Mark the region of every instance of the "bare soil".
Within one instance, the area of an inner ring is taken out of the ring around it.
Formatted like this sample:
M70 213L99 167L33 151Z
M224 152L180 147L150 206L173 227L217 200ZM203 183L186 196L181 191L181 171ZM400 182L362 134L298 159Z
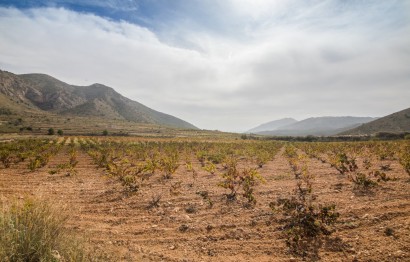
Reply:
M52 175L48 173L54 166L68 161L68 155L63 151L51 159L47 167L31 173L27 171L27 163L21 163L8 169L0 169L0 196L2 200L31 197L41 197L67 206L72 213L67 227L90 239L91 244L101 252L106 253L109 261L303 261L300 257L293 255L286 245L282 225L269 207L269 203L280 197L287 197L291 195L296 183L287 160L280 153L271 161L259 170L267 182L256 186L257 205L253 208L246 207L245 199L227 203L224 189L216 185L222 180L218 174L212 175L203 170L197 162L192 162L199 175L195 178L181 165L173 178L164 180L159 173L150 178L136 194L128 195L120 183L104 174L104 170L97 168L86 153L79 153L79 163L76 168L77 174L68 176L65 172ZM335 232L323 242L319 255L322 261L410 261L410 181L401 166L396 161L383 161L390 164L392 169L386 173L395 180L386 182L368 192L355 191L353 184L328 164L310 158L308 171L315 175L313 188L317 203L335 203L340 215ZM161 196L158 207L147 208L154 196ZM199 195L199 191L208 191L212 206ZM220 166L217 174L222 172Z

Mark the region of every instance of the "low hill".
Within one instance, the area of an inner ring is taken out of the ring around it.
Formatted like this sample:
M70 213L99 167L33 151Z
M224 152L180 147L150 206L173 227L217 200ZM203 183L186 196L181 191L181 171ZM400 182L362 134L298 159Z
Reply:
M147 107L142 104L127 98L116 92L113 88L105 86L101 84L95 84L88 86L80 86L70 85L52 77L44 74L31 74L17 75L4 71L0 71L0 89L1 99L5 101L1 107L4 110L23 112L33 110L37 112L47 112L62 116L78 116L85 117L89 116L113 120L124 120L139 123L152 124L176 128L193 129L197 129L194 125L173 116L159 112Z
M374 120L374 118L368 117L354 117L350 116L336 117L328 117L316 117L308 118L304 120L288 125L284 126L279 129L271 131L259 132L258 134L268 135L283 136L306 136L310 135L319 136L328 136L335 135L346 130L353 128L367 122Z
M397 133L410 132L410 108L408 108L403 110L389 115L359 126L357 127L340 133L340 135L373 135L377 133L384 132Z
M265 123L258 126L247 131L246 133L256 133L266 131L271 131L279 129L284 126L286 126L297 122L298 121L292 118L284 118L282 119L276 120Z

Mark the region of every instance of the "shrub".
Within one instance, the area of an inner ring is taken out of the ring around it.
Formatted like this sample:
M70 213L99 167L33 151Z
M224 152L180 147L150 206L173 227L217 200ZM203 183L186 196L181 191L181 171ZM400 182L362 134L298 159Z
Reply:
M39 168L46 166L49 161L51 154L49 153L43 153L39 155L38 155L35 157L30 159L29 164L28 162L28 167L30 171L34 171Z
M205 162L207 155L208 154L204 151L201 150L196 152L196 156L198 160L201 164L202 168L203 167L205 166Z
M120 182L121 180L122 184L125 188L127 192L131 193L136 192L139 190L140 186L137 180L136 176L132 175L125 175L120 177Z
M88 261L87 256L82 243L71 234L64 227L67 217L46 202L33 200L26 200L22 203L16 203L7 208L2 202L0 213L0 253L1 261Z
M211 162L207 164L204 168L204 170L210 173L210 174L214 174L216 171L216 166Z
M256 162L259 168L262 168L264 164L265 164L269 161L270 157L270 156L269 152L262 150L258 150L256 153Z
M248 169L244 169L242 173L241 180L242 187L243 191L243 197L248 200L248 204L256 204L256 200L254 194L253 194L255 186L259 179L259 181L263 182L265 181L263 178L255 169L250 168Z
M341 153L337 154L332 158L331 163L332 167L339 171L340 174L343 175L347 173L351 173L356 171L358 168L358 167L354 158L350 158L344 153Z
M351 174L350 176L350 180L353 182L356 189L361 189L368 190L368 189L377 185L377 182L372 180L370 174L366 174L358 172L359 173Z
M144 175L145 166L141 164L135 165L131 165L128 159L124 158L120 161L112 162L107 164L107 170L111 176L117 177L124 187L126 193L134 193L138 192L138 191L146 177Z
M78 163L77 156L77 152L75 148L71 148L69 151L69 163L70 167L74 168Z
M107 130L103 130L102 135L104 136L108 136L108 131Z
M54 129L53 128L49 128L48 131L48 135L54 135L55 133Z
M281 222L285 225L283 227L287 238L286 242L291 251L295 254L304 257L310 257L314 260L318 259L318 251L322 244L322 235L328 236L332 233L331 227L337 220L339 215L334 204L328 205L318 205L313 202L315 198L312 194L312 185L308 176L304 176L302 180L298 180L296 188L293 195L289 198L278 198L275 202L271 202L269 205L274 212L278 212L282 214Z
M63 130L59 129L57 132L58 135L61 136L63 135Z
M164 173L163 177L166 179L171 179L173 175L176 171L178 169L179 165L178 160L179 162L179 156L177 152L173 152L163 157L160 161L160 166L162 171L164 171Z
M229 190L230 192L226 194L227 200L231 201L236 200L238 192L241 187L243 192L242 195L244 198L248 200L248 204L255 204L256 200L253 194L254 188L258 181L264 182L263 177L258 173L256 169L251 168L247 169L243 169L242 172L238 171L237 166L237 160L231 158L231 161L227 163L227 171L222 174L223 181L217 185L221 187Z
M231 161L227 161L226 166L227 171L223 174L222 175L223 181L217 185L219 186L230 190L230 191L226 196L228 200L235 200L236 198L238 188L239 190L240 184L240 173L237 169L237 160L233 158L229 160Z
M6 149L1 151L0 152L0 160L3 164L5 168L9 168L11 166L12 160L12 155L10 151Z

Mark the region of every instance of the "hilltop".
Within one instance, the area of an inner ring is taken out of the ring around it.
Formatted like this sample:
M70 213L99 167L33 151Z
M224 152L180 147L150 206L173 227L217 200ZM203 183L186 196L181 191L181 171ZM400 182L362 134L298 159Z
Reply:
M77 86L68 84L48 75L42 74L28 74L18 75L4 71L0 71L0 114L4 115L15 116L14 118L24 118L26 115L53 118L57 117L65 119L75 117L86 118L103 120L107 122L113 121L128 122L172 128L187 129L198 129L194 125L171 115L156 111L138 102L132 100L123 96L110 87L100 84L93 84L89 86Z
M373 135L377 133L383 132L396 133L410 132L410 108L408 108L403 110L386 116L362 125L344 132L340 133L340 135Z

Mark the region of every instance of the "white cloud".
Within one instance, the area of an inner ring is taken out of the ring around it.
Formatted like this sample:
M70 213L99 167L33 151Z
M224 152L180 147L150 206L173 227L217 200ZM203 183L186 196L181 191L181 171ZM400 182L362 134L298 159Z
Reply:
M192 49L174 46L160 40L156 33L134 24L109 20L93 15L52 8L22 11L8 8L0 8L0 68L18 73L42 72L72 84L86 85L97 82L111 86L124 95L158 110L180 117L202 128L228 130L246 130L261 123L283 117L301 118L324 115L360 115L381 116L407 107L410 96L410 26L405 18L398 27L391 18L369 24L373 20L375 11L358 21L357 11L346 11L339 16L329 17L325 10L343 7L310 1L311 7L296 8L298 1L231 1L230 19L238 18L238 23L242 23L241 36L234 37L186 28L169 28L168 34L173 35L177 32L184 32L181 38L197 47ZM250 17L252 21L243 18Z

